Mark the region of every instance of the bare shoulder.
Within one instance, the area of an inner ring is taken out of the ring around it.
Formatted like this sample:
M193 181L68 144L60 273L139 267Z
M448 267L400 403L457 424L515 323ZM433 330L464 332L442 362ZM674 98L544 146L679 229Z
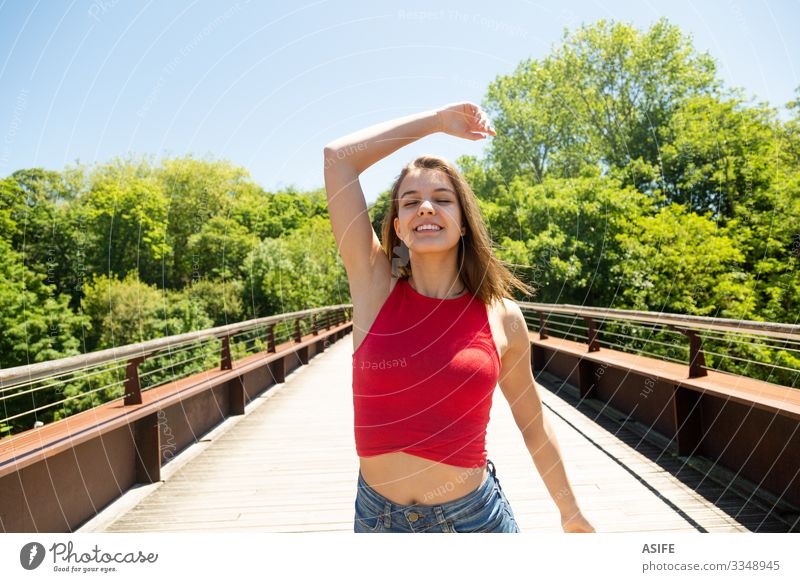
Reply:
M492 333L502 362L508 353L515 350L517 346L526 339L519 334L518 330L525 327L524 318L518 305L511 299L504 298L495 300L487 306Z
M502 314L503 328L507 339L509 351L515 351L524 350L529 342L529 334L526 321L522 311L518 304L511 299L504 297L502 301Z

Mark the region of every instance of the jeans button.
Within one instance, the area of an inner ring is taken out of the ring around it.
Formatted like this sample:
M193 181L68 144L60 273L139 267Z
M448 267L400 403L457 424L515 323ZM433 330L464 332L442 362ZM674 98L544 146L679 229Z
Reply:
M411 511L408 515L409 522L410 520L413 524L413 522L417 521L420 516L415 512Z

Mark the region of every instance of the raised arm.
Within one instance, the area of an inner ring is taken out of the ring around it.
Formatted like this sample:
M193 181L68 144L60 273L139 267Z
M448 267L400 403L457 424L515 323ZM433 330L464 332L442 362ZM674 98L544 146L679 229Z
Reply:
M387 276L391 271L391 262L382 249L379 238L373 229L368 215L366 202L358 176L369 167L402 147L430 134L441 132L471 140L484 139L482 132L494 134L486 116L478 106L472 103L463 102L387 121L334 140L324 147L324 172L329 212L335 239L350 281L351 291L369 286L377 269L384 269Z
M376 269L385 267L390 272L390 261L383 251L378 237L371 225L364 196L359 179L360 174L375 163L402 147L440 130L439 121L436 111L431 110L381 123L342 137L328 144L324 150L325 158L324 173L329 212L335 239L351 284L351 290L369 286Z

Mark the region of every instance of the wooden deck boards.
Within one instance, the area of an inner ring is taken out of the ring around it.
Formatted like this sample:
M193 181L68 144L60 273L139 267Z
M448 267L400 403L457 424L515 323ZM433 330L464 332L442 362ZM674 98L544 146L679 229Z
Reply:
M243 417L229 419L196 445L164 466L162 482L132 490L78 530L118 532L235 531L294 532L329 531L352 532L358 463L353 437L351 370L352 339L349 335L287 377L287 382L264 393ZM585 513L599 532L670 531L786 531L785 525L716 484L601 416L585 405L578 406L564 390L540 388L547 380L539 379L540 391L548 417L555 431L573 489ZM557 508L549 496L518 431L505 398L498 387L495 392L487 443L490 458L496 464L498 477L523 532L561 532Z

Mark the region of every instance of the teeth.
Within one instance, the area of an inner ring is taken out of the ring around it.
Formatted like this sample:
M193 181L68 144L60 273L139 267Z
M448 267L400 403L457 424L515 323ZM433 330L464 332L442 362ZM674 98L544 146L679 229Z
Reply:
M419 227L416 229L417 231L428 230L433 230L437 231L440 230L440 227L431 225L426 225Z

